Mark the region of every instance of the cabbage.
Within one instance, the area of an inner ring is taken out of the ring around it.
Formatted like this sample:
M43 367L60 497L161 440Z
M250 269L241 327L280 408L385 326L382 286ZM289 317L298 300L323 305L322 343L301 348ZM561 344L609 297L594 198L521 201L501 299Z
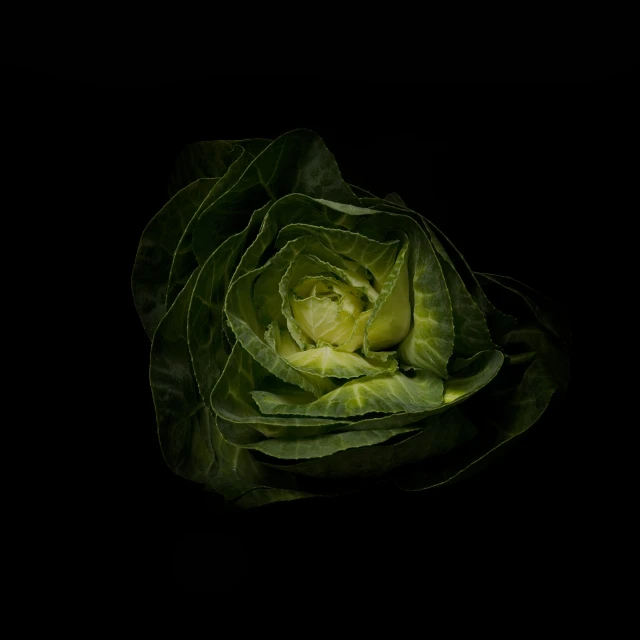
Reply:
M144 229L132 274L132 293L141 321L151 341L150 382L156 413L159 443L168 466L179 475L206 486L240 508L303 498L343 495L385 479L406 490L421 490L461 479L490 462L497 451L529 429L547 409L553 396L567 388L569 335L563 311L552 301L511 278L473 272L448 238L435 225L394 195L381 198L344 182L333 157L316 133L298 129L273 140L214 141L191 145L179 156L171 184L172 197Z

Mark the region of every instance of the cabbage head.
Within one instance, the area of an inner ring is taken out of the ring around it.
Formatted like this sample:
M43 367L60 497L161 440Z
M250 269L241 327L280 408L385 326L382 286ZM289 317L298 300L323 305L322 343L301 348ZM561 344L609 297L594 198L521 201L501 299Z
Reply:
M190 145L179 155L170 183L171 198L149 223L142 234L132 276L133 298L144 328L151 340L150 377L160 446L168 466L177 474L206 486L240 508L280 501L347 494L386 480L405 490L425 489L466 478L533 425L567 384L569 335L563 309L525 285L508 277L474 272L440 229L393 194L382 198L345 182L331 153L317 134L301 129L272 140L209 141Z

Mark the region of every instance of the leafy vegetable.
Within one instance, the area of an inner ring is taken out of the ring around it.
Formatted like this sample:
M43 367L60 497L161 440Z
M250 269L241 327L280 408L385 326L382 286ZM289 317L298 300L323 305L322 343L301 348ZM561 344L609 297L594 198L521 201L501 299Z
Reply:
M132 293L144 328L152 340L150 375L160 445L167 464L177 474L207 486L238 506L251 507L278 501L346 494L381 479L393 481L400 489L419 490L460 479L486 463L498 449L530 428L568 383L570 331L561 307L512 278L473 272L448 238L431 222L408 207L396 193L383 199L343 181L333 157L316 133L297 129L275 140L213 141L188 146L179 156L169 184L171 198L143 231L132 275Z

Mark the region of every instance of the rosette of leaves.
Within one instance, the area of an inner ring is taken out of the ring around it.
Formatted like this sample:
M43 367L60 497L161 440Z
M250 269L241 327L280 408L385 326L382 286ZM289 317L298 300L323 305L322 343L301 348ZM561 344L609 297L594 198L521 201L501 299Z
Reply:
M178 158L170 183L170 199L144 229L132 273L132 297L151 343L150 378L160 445L166 462L176 474L202 484L242 507L316 496L342 495L386 479L407 490L424 489L461 479L490 460L493 454L530 428L567 384L569 335L563 312L551 301L511 278L473 272L448 238L431 221L407 207L395 193L383 199L343 181L335 159L317 134L297 129L274 140L211 141L189 145Z

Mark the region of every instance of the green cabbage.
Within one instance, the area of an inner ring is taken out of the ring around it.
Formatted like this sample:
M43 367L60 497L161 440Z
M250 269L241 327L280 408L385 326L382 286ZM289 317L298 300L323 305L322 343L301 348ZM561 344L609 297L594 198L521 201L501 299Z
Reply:
M171 181L171 199L143 231L132 275L133 299L151 343L150 379L161 449L168 466L176 473L223 495L225 499L244 507L308 497L342 495L386 479L407 490L425 489L463 478L489 461L492 454L532 426L568 383L569 331L561 308L541 295L511 278L473 272L445 235L422 215L408 208L396 194L382 198L344 182L332 155L316 133L297 129L277 139L203 142L187 147L178 159Z

